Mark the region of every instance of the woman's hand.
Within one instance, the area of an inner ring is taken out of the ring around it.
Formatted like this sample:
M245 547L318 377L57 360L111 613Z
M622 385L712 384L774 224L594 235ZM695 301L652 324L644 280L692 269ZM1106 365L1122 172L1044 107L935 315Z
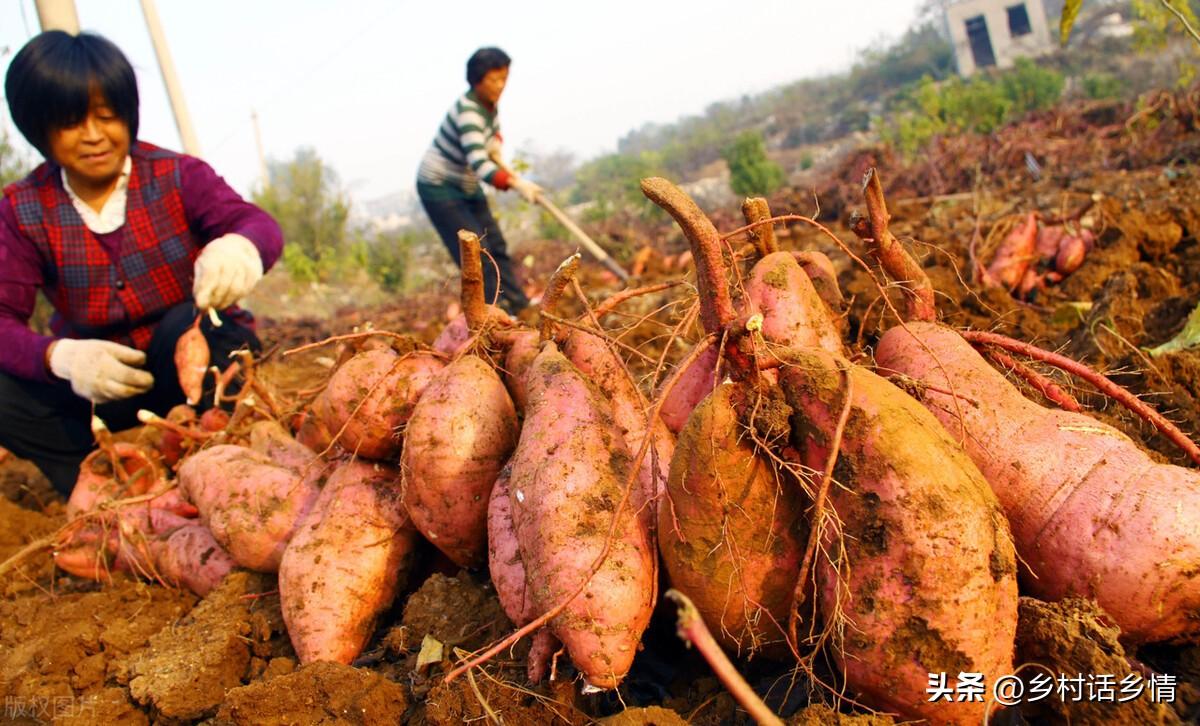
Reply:
M127 398L150 390L154 384L154 378L150 373L139 368L147 360L144 352L111 341L88 339L84 340L60 339L52 343L47 355L50 370L56 376L70 382L72 389L77 395L94 403L100 404Z
M208 243L203 249L195 262L193 292L196 306L202 310L213 308L221 310L232 305L251 291L263 275L263 264L258 250L250 240L239 234L227 234Z

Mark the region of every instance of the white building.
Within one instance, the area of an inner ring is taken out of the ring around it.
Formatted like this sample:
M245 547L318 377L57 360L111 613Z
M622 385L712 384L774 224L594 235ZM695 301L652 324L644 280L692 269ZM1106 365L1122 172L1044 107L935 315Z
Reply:
M1005 68L1012 66L1017 58L1045 53L1054 48L1043 0L962 0L947 4L946 23L955 52L959 73L967 77L980 68L994 67Z

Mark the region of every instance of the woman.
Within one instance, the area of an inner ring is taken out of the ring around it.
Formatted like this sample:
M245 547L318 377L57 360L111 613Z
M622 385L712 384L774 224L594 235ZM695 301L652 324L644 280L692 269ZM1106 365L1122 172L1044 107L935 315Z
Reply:
M437 232L456 263L461 266L457 234L460 229L467 229L479 235L484 248L499 269L500 295L499 304L514 315L530 304L515 275L502 233L491 213L480 183L484 182L500 190L515 189L531 204L542 191L539 186L514 174L500 165L502 140L497 115L497 105L507 81L511 58L498 48L490 47L477 50L468 61L466 75L470 88L449 110L419 168L417 185L418 195ZM490 303L496 296L496 276L489 271L493 268L485 255L485 294Z
M61 494L70 494L81 462L93 445L90 423L93 410L113 431L133 426L140 407L162 414L184 400L173 358L175 343L201 310L216 309L225 325L214 329L206 319L202 327L216 365L226 367L234 349L261 349L245 313L231 308L278 258L283 244L279 226L269 215L242 199L205 162L137 141L139 99L135 73L117 46L97 35L48 31L33 38L15 56L4 80L7 99L16 128L47 160L25 178L5 188L0 204L0 445L37 464ZM53 304L52 336L39 335L27 327L38 290Z

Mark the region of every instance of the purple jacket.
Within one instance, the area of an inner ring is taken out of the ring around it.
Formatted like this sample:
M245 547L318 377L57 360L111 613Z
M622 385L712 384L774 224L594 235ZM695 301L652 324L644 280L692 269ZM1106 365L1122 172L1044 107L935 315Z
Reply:
M29 329L28 324L37 292L47 278L48 262L33 242L20 231L10 197L6 196L0 200L0 370L21 378L44 381L50 379L44 363L45 351L54 338L40 335ZM185 215L192 230L205 242L230 233L238 233L250 239L259 250L265 269L269 269L281 254L283 241L279 226L268 214L240 197L204 161L183 155L180 159L180 193ZM111 257L117 254L125 233L123 228L112 233L94 235Z

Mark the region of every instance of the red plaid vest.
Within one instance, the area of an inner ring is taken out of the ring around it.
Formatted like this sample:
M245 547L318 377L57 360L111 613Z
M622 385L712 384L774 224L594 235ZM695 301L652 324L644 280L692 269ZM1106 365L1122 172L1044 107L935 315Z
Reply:
M189 226L181 198L180 155L139 141L131 148L132 168L128 184L125 223L119 230L123 235L116 264L82 220L62 185L60 169L57 165L45 162L24 179L4 189L13 206L20 231L36 245L44 261L44 292L65 323L67 336L104 338L146 349L158 320L168 309L192 296L193 264L202 244Z

